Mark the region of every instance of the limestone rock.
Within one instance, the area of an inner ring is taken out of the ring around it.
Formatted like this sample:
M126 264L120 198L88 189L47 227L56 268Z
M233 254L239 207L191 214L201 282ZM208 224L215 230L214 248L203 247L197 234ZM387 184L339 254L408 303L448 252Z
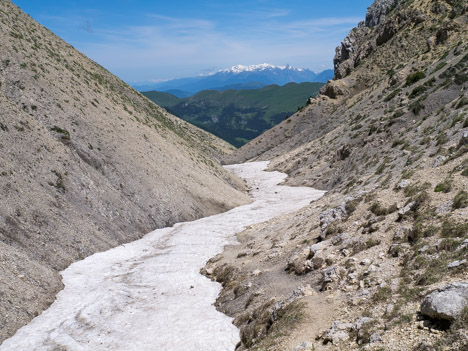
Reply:
M438 156L437 156L433 164L433 168L436 168L440 166L447 158L448 157L440 155Z
M397 186L397 190L398 189L400 190L405 188L410 185L410 181L407 179L402 180Z
M313 343L309 341L304 341L306 342L303 342L294 348L294 351L307 351L315 349Z
M467 264L467 260L465 259L461 260L457 260L452 262L447 265L447 268L457 268L461 266L465 266Z
M331 342L335 345L340 343L341 342L349 340L349 335L348 331L352 328L352 324L350 323L346 323L339 321L334 321L331 326L331 327L326 334L324 338L325 343L330 342Z
M389 11L394 5L396 1L394 0L375 0L372 4L368 9L366 15L365 26L371 28L376 26L380 24L385 18Z
M461 282L449 284L438 289L425 297L421 305L421 314L432 319L440 319L452 322L460 316L464 308L468 306L468 282Z
M336 99L341 96L344 96L349 94L349 89L344 81L340 80L341 81L331 81L321 88L320 93L323 95L327 96L332 99Z

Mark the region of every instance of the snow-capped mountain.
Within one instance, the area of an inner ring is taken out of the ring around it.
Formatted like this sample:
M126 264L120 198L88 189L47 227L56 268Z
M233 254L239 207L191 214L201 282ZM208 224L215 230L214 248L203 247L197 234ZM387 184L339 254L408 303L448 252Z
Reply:
M267 85L276 84L281 86L291 82L301 83L304 82L326 82L333 77L333 70L327 70L317 73L305 68L296 68L290 65L276 66L266 63L263 64L246 66L242 65L238 65L217 72L209 75L203 76L183 78L168 81L133 86L140 91L149 91L153 90L162 91L171 91L172 94L181 97L185 97L196 93L203 90L221 90L233 89L237 90L242 89L256 89L261 88Z
M305 70L301 68L295 68L289 65L281 66L276 66L266 63L262 64L256 65L251 65L247 66L239 65L234 66L229 69L221 70L217 72L227 72L236 73L249 72L260 71L271 70L269 71L278 70L293 70L299 72L301 72Z

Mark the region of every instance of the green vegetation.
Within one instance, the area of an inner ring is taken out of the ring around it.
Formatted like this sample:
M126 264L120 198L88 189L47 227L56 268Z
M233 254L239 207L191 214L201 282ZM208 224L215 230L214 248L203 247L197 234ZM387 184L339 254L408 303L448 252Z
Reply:
M307 103L310 96L316 96L323 85L322 83L290 83L283 86L271 85L260 89L250 90L232 90L220 91L208 90L202 91L189 98L178 98L170 94L151 91L142 94L157 104L165 108L170 112L193 124L214 134L237 147L241 146L282 121L297 111L300 105L302 111Z
M434 190L434 192L442 192L446 193L450 192L452 187L452 183L451 180L447 179L437 185Z
M415 83L420 80L425 78L427 76L423 73L425 72L418 71L414 73L408 75L406 79L406 86L409 86Z
M468 192L462 190L458 192L453 201L453 209L457 209L464 208L468 206Z
M68 131L57 126L55 126L51 128L51 130L56 132L60 134L62 134L62 136L61 138L65 140L70 140L70 133Z

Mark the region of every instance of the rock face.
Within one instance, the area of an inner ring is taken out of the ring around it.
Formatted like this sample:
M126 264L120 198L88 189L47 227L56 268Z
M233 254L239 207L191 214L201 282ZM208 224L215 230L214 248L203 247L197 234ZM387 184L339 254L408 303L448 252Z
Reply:
M346 77L362 59L369 55L375 48L372 42L363 46L361 44L362 39L369 30L371 28L378 26L385 18L387 13L395 5L395 0L376 0L368 9L365 21L360 23L358 27L353 29L349 34L337 48L334 59L335 79L340 79ZM380 32L375 44L380 45L385 42L395 34L397 28L393 25L388 25Z
M372 4L367 11L365 22L365 26L371 28L376 26L382 22L385 18L388 12L395 4L396 0L375 0Z
M455 283L444 286L426 296L421 305L421 314L432 319L441 320L452 322L461 316L463 309L468 306L468 282L461 282L459 283Z

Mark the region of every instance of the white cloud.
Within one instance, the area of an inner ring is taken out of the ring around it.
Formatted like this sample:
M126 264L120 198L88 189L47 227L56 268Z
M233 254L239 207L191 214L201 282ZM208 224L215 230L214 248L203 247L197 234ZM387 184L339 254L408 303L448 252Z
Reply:
M352 26L358 24L359 18L350 17L340 18L320 18L312 20L287 22L277 18L283 16L287 12L273 12L271 16L243 27L235 28L206 19L169 17L157 14L147 15L152 20L142 26L130 26L114 30L99 30L93 28L98 41L86 41L74 44L85 53L124 79L134 81L156 79L166 79L202 73L206 67L224 68L237 64L254 64L264 62L280 65L288 63L298 67L305 67L320 71L322 66L331 67L335 47L344 37Z

